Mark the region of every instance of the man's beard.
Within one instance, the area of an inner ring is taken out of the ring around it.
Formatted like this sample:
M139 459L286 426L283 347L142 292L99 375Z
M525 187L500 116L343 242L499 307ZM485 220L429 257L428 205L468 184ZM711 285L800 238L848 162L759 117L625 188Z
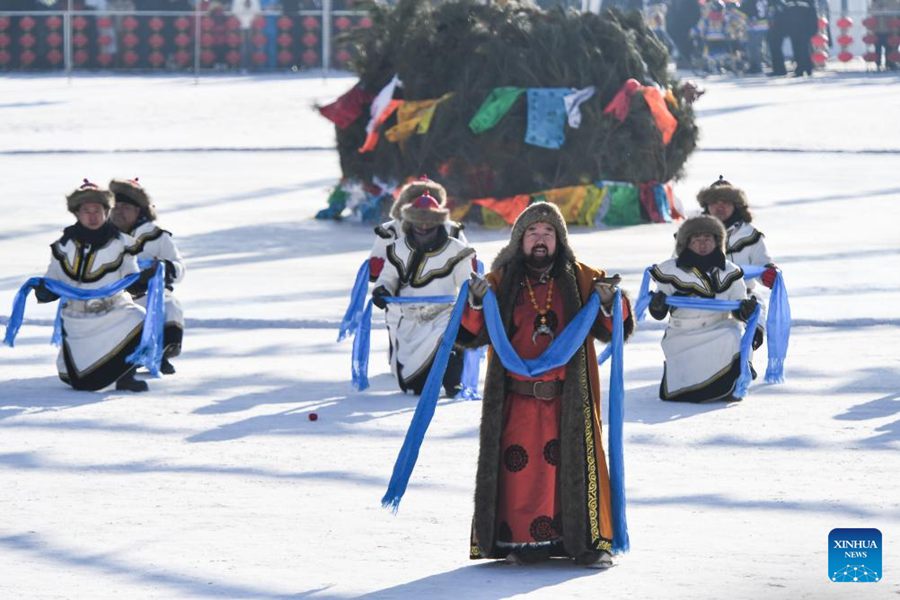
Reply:
M540 248L547 250L546 246L538 245L532 248L532 253L525 256L525 262L528 267L540 270L550 266L555 261L555 253L552 254L548 252L542 256L535 256L534 253L535 249Z

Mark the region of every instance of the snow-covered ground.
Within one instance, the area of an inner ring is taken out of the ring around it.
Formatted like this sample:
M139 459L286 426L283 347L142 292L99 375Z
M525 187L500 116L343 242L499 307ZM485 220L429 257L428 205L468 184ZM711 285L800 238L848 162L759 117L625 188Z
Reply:
M673 598L886 598L900 595L900 134L898 78L850 73L820 75L810 80L709 80L697 108L702 142L676 189L689 208L698 189L722 174L749 192L757 223L786 274L795 321L784 385L755 384L741 404L693 406L664 403L656 398L662 363L659 324L647 323L626 348L626 468L632 548L611 571L595 573L561 561L520 569L467 559L480 403L441 401L398 516L378 505L417 399L397 392L384 360L385 332L373 332L372 389L357 394L349 384L349 344L333 341L353 277L372 241L368 227L313 221L339 174L331 127L309 107L338 95L354 82L348 77L169 78L161 77L3 77L0 85L0 315L7 316L14 292L26 277L45 271L49 244L71 220L62 197L82 180L139 176L158 203L161 224L173 231L188 261L188 276L178 290L190 325L176 376L152 381L148 395L71 392L56 377L49 325L53 308L31 303L16 348L0 350L0 598ZM671 254L673 225L649 225L605 231L575 229L572 243L582 260L623 274L626 288L636 291L642 268ZM876 527L884 534L884 579L877 584L839 584L828 581L827 534L835 527ZM501 248L507 233L471 228L469 236L486 262Z

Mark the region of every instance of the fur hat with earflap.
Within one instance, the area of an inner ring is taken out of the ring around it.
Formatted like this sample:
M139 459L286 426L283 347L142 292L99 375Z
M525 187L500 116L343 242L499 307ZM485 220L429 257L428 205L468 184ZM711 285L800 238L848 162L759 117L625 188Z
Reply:
M677 231L675 252L677 256L680 256L684 250L688 247L691 237L700 234L709 234L715 237L718 245L724 255L725 249L725 242L726 232L724 226L717 218L707 215L700 215L685 220Z
M568 242L567 228L564 217L556 205L548 202L541 201L530 205L520 214L514 223L509 244L500 251L492 264L491 270L498 270L513 261L522 251L522 240L528 227L536 223L541 222L552 225L556 231L557 256L563 257L569 261L575 261L575 256Z
M132 179L114 179L109 182L109 190L115 194L116 201L131 204L138 207L144 213L148 220L153 221L157 218L155 207L146 191L139 182L139 177Z
M445 189L442 185L423 176L419 180L409 183L403 187L393 204L390 211L390 217L394 219L402 219L402 209L420 197L426 195L430 196L436 200L441 208L446 207L447 197L447 193Z
M449 210L441 206L438 200L426 193L421 195L410 203L404 206L401 211L401 215L404 226L436 227L445 223L449 217Z
M103 206L107 212L112 209L115 203L113 193L108 190L102 189L98 186L85 178L82 185L71 193L66 196L68 210L75 215L82 204L89 203L97 203Z
M714 182L708 187L701 189L697 196L697 200L703 209L703 214L708 214L708 210L709 204L716 202L726 202L732 204L739 219L746 223L752 222L752 216L749 210L747 196L743 190L734 186L720 175L718 180Z

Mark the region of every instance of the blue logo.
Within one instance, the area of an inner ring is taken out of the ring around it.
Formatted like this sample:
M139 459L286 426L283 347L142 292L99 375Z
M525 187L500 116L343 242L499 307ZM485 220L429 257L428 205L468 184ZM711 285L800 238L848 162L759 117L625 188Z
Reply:
M882 534L878 529L870 528L838 528L831 531L828 538L829 556L828 564L829 572L829 579L833 582L847 582L852 583L877 582L882 579Z

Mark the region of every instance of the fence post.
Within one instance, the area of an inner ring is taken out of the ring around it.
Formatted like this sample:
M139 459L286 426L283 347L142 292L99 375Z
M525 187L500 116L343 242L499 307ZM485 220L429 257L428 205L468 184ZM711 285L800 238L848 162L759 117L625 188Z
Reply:
M64 37L64 58L67 77L71 77L72 63L72 19L71 15L72 9L72 0L67 0L67 5L66 12L64 15L64 29L63 33Z
M323 0L322 7L322 67L327 74L330 70L332 38L332 0Z
M201 17L199 0L195 2L194 11L194 66L195 84L199 75L200 59Z

